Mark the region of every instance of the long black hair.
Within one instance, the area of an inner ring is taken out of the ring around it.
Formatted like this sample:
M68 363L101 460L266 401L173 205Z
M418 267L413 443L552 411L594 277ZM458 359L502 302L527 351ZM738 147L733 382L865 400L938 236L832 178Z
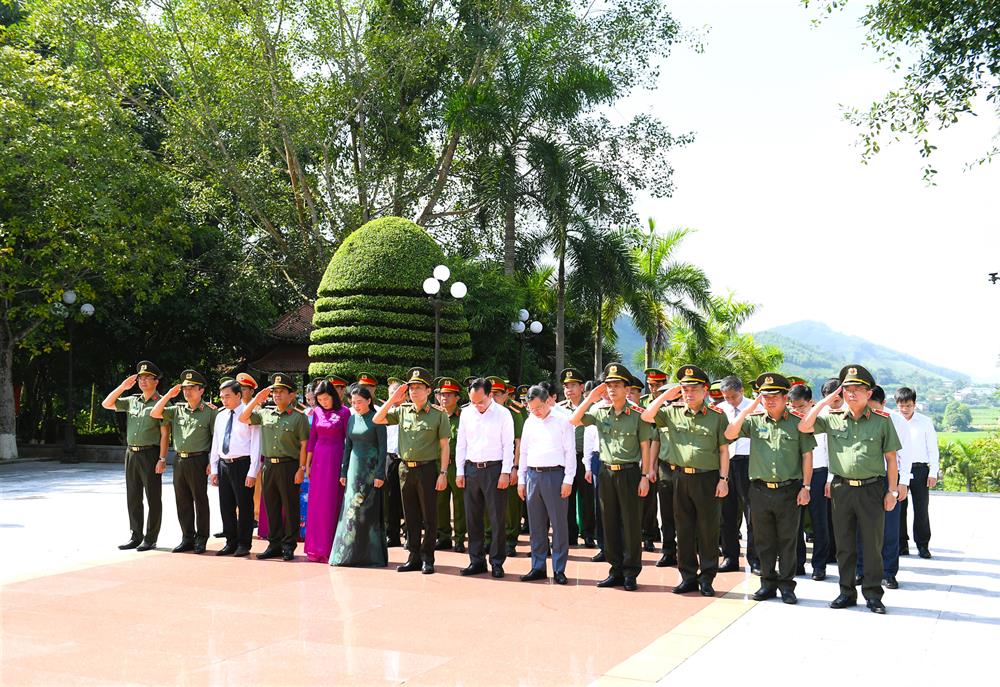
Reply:
M323 406L319 403L318 396L322 394L326 394L330 396L332 400L332 410L336 411L341 409L343 405L340 395L336 390L332 383L327 380L322 380L317 384L313 393L317 400L317 406L321 408Z

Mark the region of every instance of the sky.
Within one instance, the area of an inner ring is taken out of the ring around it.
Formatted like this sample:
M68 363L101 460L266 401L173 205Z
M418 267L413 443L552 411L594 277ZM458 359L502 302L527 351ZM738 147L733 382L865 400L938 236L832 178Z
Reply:
M865 107L900 81L866 46L858 17L865 4L858 0L815 27L811 20L820 15L797 0L674 0L668 7L685 28L706 32L703 54L680 45L664 60L657 90L641 92L618 104L610 115L621 123L639 111L657 115L676 133L693 131L695 143L671 153L676 189L671 199L641 198L636 208L640 218L655 217L660 228L689 227L697 231L684 242L678 256L705 268L716 290L760 305L745 330L755 331L804 319L818 320L843 333L855 335L970 375L974 381L1000 381L1000 284L990 285L986 274L1000 270L1000 220L995 195L1000 187L1000 160L968 171L965 166L987 150L1000 125L990 109L936 137L936 187L922 181L923 160L909 140L889 145L867 165L862 164L858 130L843 119L843 105Z

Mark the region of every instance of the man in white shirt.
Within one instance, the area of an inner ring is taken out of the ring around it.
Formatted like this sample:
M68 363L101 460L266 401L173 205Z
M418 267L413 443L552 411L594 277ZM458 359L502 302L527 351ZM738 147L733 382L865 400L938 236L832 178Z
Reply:
M567 509L577 468L575 430L566 413L554 409L549 393L543 386L537 385L528 389L527 404L531 414L526 421L522 433L520 449L518 495L527 503L531 554L531 570L520 578L523 582L545 579L549 542L548 531L551 522L552 536L551 545L554 582L563 586L568 582L565 573L569 547Z
M241 423L238 419L245 409L241 394L240 383L231 379L220 387L220 397L224 407L217 415L214 423L210 462L210 480L212 485L219 488L219 501L226 544L216 555L249 556L254 520L254 489L260 467L260 426Z
M921 558L930 558L929 545L931 534L928 509L929 489L936 485L939 468L939 445L932 419L916 411L916 393L912 388L902 387L897 390L895 397L897 409L905 424L907 437L911 471L910 492L914 512L913 535ZM900 555L908 555L907 516L907 499L901 503L900 520Z
M490 394L491 384L483 378L467 379L470 404L463 409L456 440L456 486L463 491L468 534L470 565L459 571L462 576L476 575L486 572L485 532L484 511L488 515L492 533L503 533L506 527L507 492L514 459L514 418L508 409L493 401ZM492 536L489 557L493 578L504 577L503 564L507 556L504 536Z
M399 478L399 470L400 460L398 455L399 433L399 425L386 425L386 476L383 488L383 501L384 522L387 540L387 544L389 548L401 546L402 512L401 488ZM388 393L390 398L402 382L397 377L388 377ZM376 410L382 406L378 405Z
M731 488L722 505L721 532L721 539L723 559L719 566L719 572L732 572L740 569L739 560L740 553L739 532L739 502L743 501L743 518L747 532L747 560L754 574L760 574L760 562L755 550L750 513L750 484L748 468L749 464L750 438L740 438L729 444L730 466L729 476ZM744 396L742 380L732 374L721 380L720 387L724 400L715 406L724 412L730 423L734 421L741 411L750 405L751 401Z
M813 470L810 485L810 500L808 506L802 508L808 508L813 528L813 546L811 562L813 580L820 581L826 579L826 566L830 557L829 540L829 522L830 504L824 493L829 471L829 462L826 433L814 433L816 446L813 450ZM789 390L788 401L790 409L799 416L804 417L813 406L811 388L804 384L796 384ZM804 517L800 522L797 550L798 558L797 562L798 566L804 567L807 552L805 543L803 527Z

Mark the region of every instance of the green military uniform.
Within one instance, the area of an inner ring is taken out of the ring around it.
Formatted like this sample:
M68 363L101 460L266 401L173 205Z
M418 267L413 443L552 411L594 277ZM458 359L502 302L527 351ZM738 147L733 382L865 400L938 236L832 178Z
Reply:
M619 584L624 577L626 584L632 583L641 571L641 553L642 499L637 492L642 478L642 446L652 441L656 433L651 425L641 420L641 409L627 401L619 412L612 406L590 407L581 419L584 426L593 425L597 428L601 466L599 495L603 527L605 556L611 567L609 581ZM632 376L621 363L611 363L604 368L604 382L619 380L629 384Z
M399 424L399 445L398 449L402 504L407 533L408 566L404 570L413 569L418 558L426 565L433 566L437 525L437 510L436 483L440 468L440 439L451 439L451 425L447 414L433 407L429 400L418 409L411 401L387 412L387 424ZM429 372L422 368L411 368L407 384L423 384L433 390Z
M660 535L656 520L657 516L657 491L652 481L646 496L642 498L642 534L643 550L650 552L655 551L655 542L660 540ZM629 387L641 394L644 384L639 378L633 377ZM647 405L646 397L640 395L634 404L643 411ZM657 439L658 432L654 432L654 440Z
M160 429L162 422L151 417L151 412L161 396L156 392L147 400L141 394L115 399L115 412L127 413L126 426L127 447L125 457L125 475L127 507L131 533L130 543L123 548L132 548L131 544L143 543L143 548L152 548L157 541L162 519L162 475L156 472L156 466L159 459ZM149 375L159 379L162 375L158 367L150 361L141 361L136 368L136 375ZM144 532L143 525L144 514L143 497L144 492L149 509Z
M657 428L655 464L656 468L656 482L651 489L655 494L659 507L649 514L645 509L643 515L643 530L648 531L651 527L656 528L657 509L659 514L660 539L662 543L662 555L655 565L660 568L676 564L676 533L673 508L673 476L668 459L670 442L668 431L663 428ZM640 399L640 406L647 408L659 394L659 390L667 381L667 373L657 368L647 368L645 372L649 393Z
M270 528L268 550L258 556L274 557L280 549L283 558L290 560L297 545L300 519L299 485L295 483L295 477L300 465L302 443L307 441L309 436L309 423L307 417L290 405L280 412L276 407L254 409L250 416L250 424L261 426L262 496ZM294 392L295 386L290 376L283 373L275 373L269 382L272 387L283 387Z
M576 545L581 535L587 546L593 546L596 533L595 528L596 523L594 489L593 484L586 481L585 474L590 471L589 456L584 456L584 426L576 426L575 431L575 445L577 466L568 506L568 539L570 545ZM575 368L566 368L560 372L561 382L564 386L568 383L573 382L583 385L585 381L580 371ZM578 408L567 398L558 403L571 414Z
M207 491L207 480L209 460L215 421L218 411L202 400L194 410L186 401L165 407L162 412L164 422L170 425L175 453L173 476L174 491L178 517L182 532L181 551L192 545L197 553L203 552L209 536L209 503ZM206 386L207 382L201 374L193 370L185 370L182 374L182 386Z
M883 593L881 584L883 572L882 553L885 513L883 501L886 493L886 453L898 451L902 445L888 413L866 409L856 420L846 406L816 418L813 432L826 433L829 456L829 470L833 477L831 489L833 524L836 542L841 596L856 600L856 591L853 582L857 560L857 539L860 534L865 565L861 592L870 603L876 600L880 606ZM841 385L863 385L871 388L876 384L871 373L860 365L849 365L840 370Z
M795 576L798 532L800 514L796 499L803 488L802 458L816 447L816 442L812 434L799 432L798 427L801 416L782 408L777 420L764 411L747 417L740 429L739 437L750 438L749 468L751 513L756 551L761 564L761 591L757 593L765 599L780 590L786 602L794 603ZM757 379L759 393L766 395L787 394L791 383L778 373L761 374Z
M463 490L457 486L456 445L461 409L457 406L455 412L449 415L450 431L450 459L447 472L448 486L444 491L437 492L437 538L436 549L441 550L452 548L453 543L456 551L461 552L465 550L464 539L467 532ZM460 396L460 388L456 380L441 377L438 381L438 391L452 392ZM454 543L453 541L452 514L454 512Z
M672 467L678 566L681 577L680 589L691 589L697 579L701 584L703 593L715 594L709 590L718 570L718 547L720 535L721 502L715 495L720 475L720 447L730 444L724 434L729 424L726 415L720 410L703 405L694 410L682 405L661 406L655 418L656 427L665 430L669 441L668 460ZM678 369L677 378L682 385L708 385L708 376L695 365L685 365Z

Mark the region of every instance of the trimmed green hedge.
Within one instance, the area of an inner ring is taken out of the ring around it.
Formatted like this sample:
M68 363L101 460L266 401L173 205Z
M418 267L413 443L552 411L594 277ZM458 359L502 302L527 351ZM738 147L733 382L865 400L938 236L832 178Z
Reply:
M336 311L316 312L313 321L315 327L360 326L391 326L433 332L434 324L434 319L433 315L410 313L405 314L372 309L345 309ZM465 332L467 328L464 320L441 317L440 332Z
M344 309L359 309L368 308L381 310L433 315L433 309L431 303L426 295L394 296L357 294L352 296L321 297L316 300L314 305L316 313L336 311ZM450 300L442 303L442 319L451 318L457 318L464 319L464 312L461 302Z
M373 326L367 324L362 326L330 327L316 329L311 332L311 341L318 344L327 343L352 342L385 342L389 343L402 342L427 345L433 347L434 341L433 331L428 332L420 330ZM467 332L460 333L440 333L439 340L442 347L454 348L471 345L471 338Z
M315 362L338 362L344 359L396 361L406 361L406 368L417 365L431 369L433 362L433 346L418 346L383 344L375 344L364 342L345 342L343 343L327 343L310 345L308 350L310 359ZM460 366L467 363L471 355L471 347L451 348L441 347L440 360L442 366ZM363 366L358 371L362 371Z
M309 367L309 375L316 378L338 375L352 381L356 379L358 367L361 361L351 361L343 362L312 362ZM397 363L387 363L372 361L363 361L364 371L374 374L379 380L378 394L383 400L386 396L387 378L391 375L405 380L408 367L402 367ZM442 368L442 374L461 380L471 374L469 367L449 368Z

